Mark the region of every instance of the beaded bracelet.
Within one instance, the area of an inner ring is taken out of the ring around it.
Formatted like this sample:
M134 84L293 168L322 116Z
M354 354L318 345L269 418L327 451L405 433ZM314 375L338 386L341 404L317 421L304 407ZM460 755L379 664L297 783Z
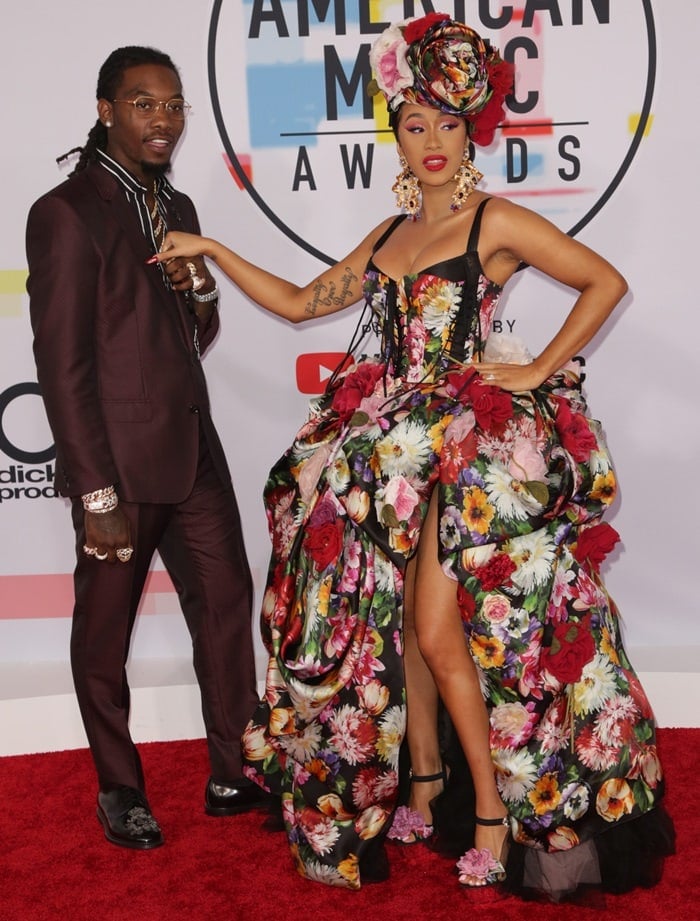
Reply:
M109 486L81 496L84 510L96 514L104 514L116 508L118 504L118 498L114 486Z
M218 298L219 294L218 286L215 286L213 290L209 292L204 294L200 294L192 288L191 295L195 301L200 302L208 302L214 300Z

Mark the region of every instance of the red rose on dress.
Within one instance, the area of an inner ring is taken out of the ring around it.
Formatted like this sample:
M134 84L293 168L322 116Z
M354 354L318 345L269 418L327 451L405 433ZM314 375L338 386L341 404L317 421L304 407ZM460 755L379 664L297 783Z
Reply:
M579 413L573 413L568 403L559 400L556 418L556 428L560 436L563 447L568 451L577 462L584 462L588 460L592 452L596 449L598 444L595 436L591 431L585 417Z
M344 527L342 521L338 520L332 522L328 521L316 526L309 525L303 544L304 549L312 559L318 571L322 571L337 558L342 548L342 540Z
M356 370L348 374L343 380L333 397L332 402L332 408L342 416L351 416L360 404L363 398L368 396L373 392L376 382L382 375L384 370L382 365L369 362L364 362L358 366Z
M479 567L474 571L474 575L479 579L483 590L487 592L504 585L510 580L510 577L517 567L511 558L506 553L500 553L495 555L485 564Z
M549 648L543 651L541 661L542 668L547 670L552 676L564 684L573 684L580 680L584 666L593 659L595 652L595 644L590 627L590 614L577 622L562 622L555 626L551 644Z
M434 25L439 22L451 19L447 14L434 12L408 23L404 30L404 39L408 45L414 42L421 40L428 30Z
M504 423L513 417L512 397L510 393L499 388L484 384L478 379L472 383L469 389L473 409L478 426L486 431L495 425Z
M461 618L466 623L471 622L476 609L476 603L473 595L465 589L463 585L459 584L457 590L457 600Z
M613 527L606 523L601 523L583 530L579 535L573 553L576 560L582 564L587 560L595 571L599 571L600 565L620 539L620 535Z

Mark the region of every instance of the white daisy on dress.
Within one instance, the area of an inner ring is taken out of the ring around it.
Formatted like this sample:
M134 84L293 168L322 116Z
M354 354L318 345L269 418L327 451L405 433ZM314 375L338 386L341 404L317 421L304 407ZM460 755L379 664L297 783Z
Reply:
M456 314L461 301L461 285L453 282L447 283L441 280L438 285L431 286L424 291L421 299L424 305L423 314L423 322L426 328L434 335L440 336L451 323Z
M608 658L601 653L597 653L592 660L583 667L581 678L573 687L573 700L574 710L577 715L584 715L601 709L606 702L611 699L616 692L615 672Z
M307 861L304 865L304 874L310 880L322 883L330 886L343 887L347 887L349 882L340 874L336 867L314 861Z
M534 788L537 775L537 769L533 756L526 750L496 749L491 753L496 769L496 781L503 800L516 803L522 801L530 790Z
M382 554L376 553L374 557L373 566L374 575L376 590L383 593L396 591L397 587L396 581L397 571L394 565Z
M349 485L351 476L349 466L345 454L339 453L332 461L327 470L327 480L331 488L336 495L343 495L346 491Z
M384 713L379 723L379 736L377 742L377 751L381 759L397 770L398 768L399 749L405 733L406 725L406 711L404 707L398 706L393 706Z
M314 722L306 726L302 732L277 738L281 748L289 754L296 761L304 763L314 758L320 746L322 727L319 723Z
M502 518L524 520L529 516L541 513L542 506L527 489L520 480L514 479L505 467L499 464L492 464L485 476L485 488L491 503L495 506L498 513Z
M430 454L432 443L427 429L423 424L406 419L397 424L393 430L376 444L375 451L382 475L388 477L401 476L409 478L418 475L423 468Z
M517 567L516 571L511 575L512 582L526 593L530 593L539 586L547 582L551 574L551 566L555 556L555 545L551 536L543 531L537 531L532 533L512 538L506 545L506 551Z

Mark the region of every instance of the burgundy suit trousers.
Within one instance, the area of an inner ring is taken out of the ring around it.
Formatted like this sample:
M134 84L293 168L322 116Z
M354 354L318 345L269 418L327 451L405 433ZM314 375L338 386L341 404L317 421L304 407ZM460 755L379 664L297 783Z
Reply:
M73 521L76 534L77 563L74 575L75 597L71 641L71 663L78 702L102 791L122 784L145 790L141 761L129 731L130 694L126 666L136 614L153 554L157 549L175 585L193 645L193 662L200 689L212 776L222 783L241 777L240 737L258 701L251 630L252 585L235 494L230 484L223 486L215 472L203 442L196 482L188 499L176 505L119 503L130 520L134 553L129 563L108 563L83 554L85 540L84 515L80 499L73 500Z

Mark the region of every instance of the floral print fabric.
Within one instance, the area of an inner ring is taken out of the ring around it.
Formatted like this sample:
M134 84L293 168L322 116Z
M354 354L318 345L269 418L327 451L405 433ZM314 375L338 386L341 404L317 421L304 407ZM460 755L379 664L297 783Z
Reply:
M649 705L621 647L616 612L598 577L598 565L617 537L600 518L615 496L615 479L599 425L587 415L573 367L559 372L534 393L511 394L485 384L469 363L496 309L501 289L462 258L395 282L369 264L365 277L366 299L382 327L394 303L393 360L365 356L346 369L327 393L313 402L308 420L270 474L264 495L273 548L262 612L263 639L270 654L264 696L243 737L247 776L281 796L285 826L299 873L330 885L359 888L363 855L392 818L398 791L398 755L406 723L402 652L403 572L418 542L432 492L438 490L440 551L444 570L454 578L467 638L491 716L491 746L501 794L517 824L518 840L549 850L567 849L608 825L648 810L655 802L661 778ZM450 357L455 328L467 322L463 361Z

